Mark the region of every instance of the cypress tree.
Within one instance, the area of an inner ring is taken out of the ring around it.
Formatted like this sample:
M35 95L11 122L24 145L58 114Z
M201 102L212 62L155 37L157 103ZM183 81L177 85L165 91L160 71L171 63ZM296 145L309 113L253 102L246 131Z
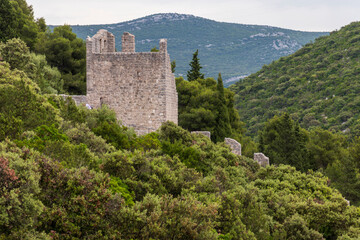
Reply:
M218 101L217 110L218 112L215 130L213 136L213 140L216 142L223 141L225 137L230 137L231 135L231 127L229 118L229 114L226 103L224 91L223 81L221 75L219 72L217 88L218 96Z
M196 50L196 51L193 55L192 61L191 61L189 65L190 65L191 69L187 72L187 77L188 81L193 81L198 79L199 78L204 79L204 74L201 73L200 70L202 68L199 61L198 54L198 50Z

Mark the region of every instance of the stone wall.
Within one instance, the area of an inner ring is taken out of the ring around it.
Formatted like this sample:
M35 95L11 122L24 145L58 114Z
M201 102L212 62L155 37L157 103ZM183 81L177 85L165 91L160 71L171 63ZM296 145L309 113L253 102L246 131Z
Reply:
M70 97L75 101L76 105L79 105L84 104L84 106L87 102L87 97L84 95L67 95L61 94L63 95L59 95L61 96L65 99L63 100L66 100L66 98Z
M149 52L135 53L135 37L128 33L124 33L122 40L122 52L115 52L115 39L112 34L105 30L100 30L94 37L87 39L87 103L96 108L100 107L103 103L107 105L116 112L117 117L126 126L133 127L138 134L145 134L157 130L163 122L170 120L177 124L178 122L178 98L175 83L175 78L171 71L171 67L170 58L167 52L167 45L166 40L160 40L160 52Z
M193 131L190 133L195 134L200 134L205 136L209 138L210 140L211 138L211 133L208 131Z
M229 145L232 151L232 153L233 153L237 155L241 155L241 144L235 140L230 138L225 138L225 144Z
M265 167L269 165L270 164L269 162L269 158L267 157L262 153L254 153L254 160L259 163L259 164L261 167Z

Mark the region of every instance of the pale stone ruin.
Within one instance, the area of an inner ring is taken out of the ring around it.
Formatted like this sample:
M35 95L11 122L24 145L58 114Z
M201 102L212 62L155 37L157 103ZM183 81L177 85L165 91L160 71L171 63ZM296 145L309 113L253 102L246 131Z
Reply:
M225 138L224 142L225 142L226 145L228 145L234 154L241 156L241 144L234 139L229 138ZM200 134L205 136L211 139L211 133L208 131L193 131L190 133L195 134Z
M261 167L265 167L269 165L270 164L269 162L269 158L267 157L262 153L254 153L254 160L259 163L259 164Z
M178 96L175 83L175 78L171 70L170 56L167 52L167 39L161 39L160 42L159 52L135 52L135 36L125 32L122 37L122 52L116 52L115 47L115 39L114 35L106 30L101 29L92 38L88 37L86 41L87 81L87 96L71 96L77 104L87 104L92 108L98 108L102 105L105 104L115 111L118 119L121 120L123 125L134 128L137 134L146 134L157 130L164 121L172 121L177 124L178 122Z
M235 140L230 138L225 138L225 143L231 148L232 152L233 153L237 155L240 155L241 157L241 144Z
M210 140L211 138L211 133L208 131L193 131L190 133L195 134L200 134L205 136L209 138Z

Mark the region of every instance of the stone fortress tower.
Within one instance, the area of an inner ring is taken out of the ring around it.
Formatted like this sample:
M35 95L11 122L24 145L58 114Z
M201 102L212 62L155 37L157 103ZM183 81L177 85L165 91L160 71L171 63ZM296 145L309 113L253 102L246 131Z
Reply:
M159 52L135 52L135 36L125 32L122 37L122 52L116 52L115 47L115 39L114 35L106 30L99 30L92 38L88 37L86 42L87 78L87 90L86 103L93 107L97 108L104 104L115 111L118 119L126 126L133 127L138 134L145 134L156 130L160 127L162 123L168 120L178 124L178 96L175 83L175 78L171 70L170 56L167 52L167 39L161 39L160 42Z

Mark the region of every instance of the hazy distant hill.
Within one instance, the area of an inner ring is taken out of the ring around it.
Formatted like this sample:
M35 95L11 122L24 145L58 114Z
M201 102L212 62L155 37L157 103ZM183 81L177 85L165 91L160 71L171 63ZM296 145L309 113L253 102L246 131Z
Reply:
M281 112L287 111L292 114L305 128L320 127L348 133L360 136L360 58L360 22L354 22L331 34L317 39L313 44L308 44L290 56L284 57L264 67L257 72L231 86L232 90L236 92L236 106L243 121L247 123L249 132L254 135L260 130L266 120Z
M177 64L176 71L177 77L181 74L186 75L193 52L199 49L199 57L206 77L216 77L218 72L222 72L223 77L227 83L237 81L240 76L248 75L257 71L264 65L283 56L291 54L297 50L302 46L318 37L328 33L322 32L308 32L296 31L268 26L250 25L218 22L211 20L190 15L177 14L173 13L168 13L164 14L157 14L126 22L113 24L93 25L79 26L81 25L72 26L74 32L80 37L84 39L88 36L92 36L100 29L106 29L114 34L117 38L116 46L119 52L121 49L121 36L124 31L128 31L136 36L136 51L148 51L155 46L157 46L160 38L168 38L168 50L172 59L175 59Z

